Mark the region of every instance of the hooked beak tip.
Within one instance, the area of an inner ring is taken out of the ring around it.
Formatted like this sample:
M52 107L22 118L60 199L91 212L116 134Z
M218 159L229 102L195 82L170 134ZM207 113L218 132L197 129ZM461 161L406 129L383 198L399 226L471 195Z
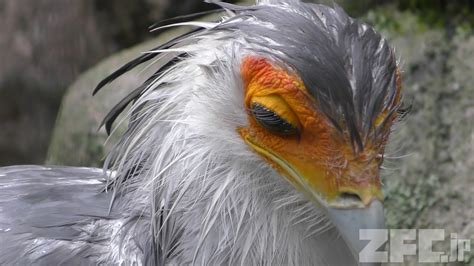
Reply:
M384 229L385 225L382 202L378 200L373 200L367 207L363 208L341 209L343 208L328 208L328 215L333 224L336 228L351 251L355 259L360 263L359 254L367 244L367 240L360 240L360 229Z

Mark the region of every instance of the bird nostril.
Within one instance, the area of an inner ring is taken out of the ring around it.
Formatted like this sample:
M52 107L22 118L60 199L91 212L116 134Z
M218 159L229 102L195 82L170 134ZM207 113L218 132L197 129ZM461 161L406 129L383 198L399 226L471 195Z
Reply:
M346 201L358 202L362 202L362 200L360 196L354 193L350 192L342 192L339 197L343 200Z
M331 207L340 208L363 208L366 206L366 202L364 200L363 196L362 196L358 193L347 191L342 192L340 191L339 195L330 203Z

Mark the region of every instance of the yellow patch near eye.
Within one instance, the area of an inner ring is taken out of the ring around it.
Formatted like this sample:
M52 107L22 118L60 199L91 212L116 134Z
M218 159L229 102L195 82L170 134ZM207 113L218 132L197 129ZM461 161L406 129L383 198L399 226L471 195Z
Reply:
M252 97L251 102L259 104L269 109L296 128L301 129L301 125L298 118L291 108L281 96L274 94L263 96L256 96Z
M376 117L376 118L374 122L375 127L377 127L385 120L387 115L387 111L386 110L382 112Z

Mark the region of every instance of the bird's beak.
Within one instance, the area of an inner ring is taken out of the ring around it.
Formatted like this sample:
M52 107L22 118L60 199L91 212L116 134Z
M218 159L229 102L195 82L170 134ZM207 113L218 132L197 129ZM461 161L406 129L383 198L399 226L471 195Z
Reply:
M348 209L328 207L328 216L351 251L357 261L360 262L359 258L359 254L369 241L360 239L359 233L360 229L384 229L385 227L383 208L383 204L378 200L373 200L364 208L354 208ZM362 264L365 265L381 265L379 264ZM374 261L366 257L367 261Z

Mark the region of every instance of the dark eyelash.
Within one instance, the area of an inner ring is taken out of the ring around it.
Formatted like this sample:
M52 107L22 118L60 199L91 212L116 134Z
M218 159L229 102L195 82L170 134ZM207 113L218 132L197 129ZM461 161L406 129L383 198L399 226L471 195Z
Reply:
M299 129L288 122L273 111L262 105L257 103L253 103L251 107L251 111L254 117L259 124L266 129L271 132L278 135L287 136L299 134Z
M412 111L412 104L408 104L410 105L403 105L398 108L397 113L397 120L400 121L404 120L407 115Z

